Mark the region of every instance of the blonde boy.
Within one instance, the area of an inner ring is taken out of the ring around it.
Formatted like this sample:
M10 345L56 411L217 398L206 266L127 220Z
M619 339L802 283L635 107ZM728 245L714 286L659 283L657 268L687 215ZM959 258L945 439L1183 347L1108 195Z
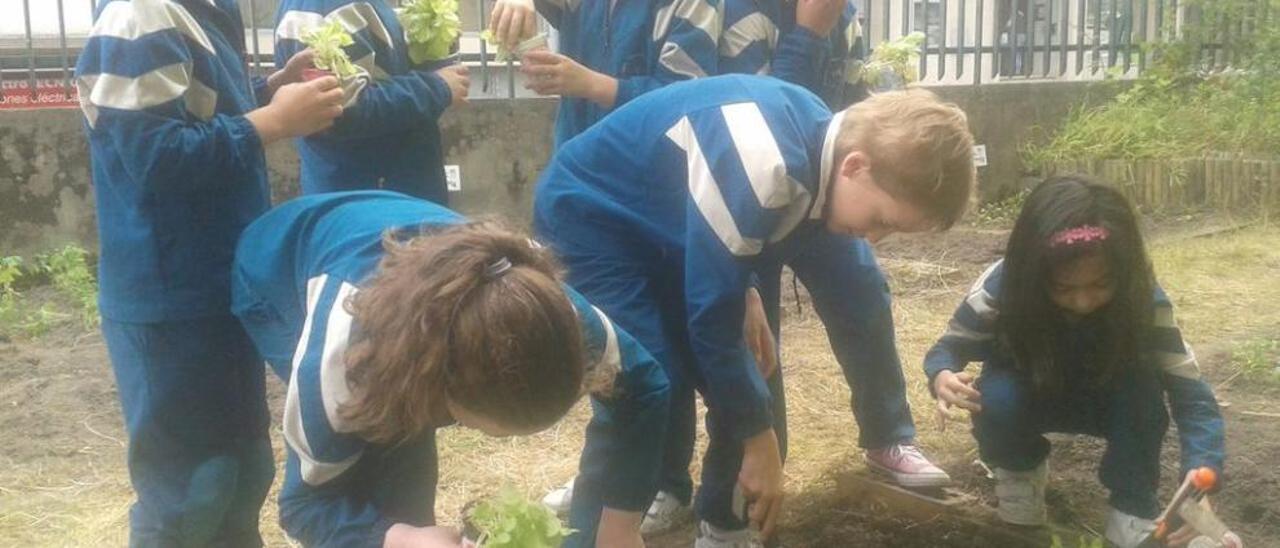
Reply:
M783 260L829 233L863 237L873 242L891 233L948 229L965 212L973 186L972 140L964 113L923 90L879 95L834 115L810 91L775 79L749 76L723 76L676 84L638 98L562 147L545 171L535 198L535 228L567 263L571 283L632 334L664 365L672 385L673 402L683 392L701 391L708 408L709 445L695 507L703 524L733 535L745 531L749 520L768 538L780 511L783 490L780 448L772 426L770 394L743 337L744 298L752 271L763 262ZM685 437L694 420L673 408L667 439ZM605 501L611 507L635 511L638 520L649 500ZM667 443L665 458L688 462L687 445ZM751 504L747 521L732 504L737 486ZM572 498L610 496L606 493L585 493L579 485Z

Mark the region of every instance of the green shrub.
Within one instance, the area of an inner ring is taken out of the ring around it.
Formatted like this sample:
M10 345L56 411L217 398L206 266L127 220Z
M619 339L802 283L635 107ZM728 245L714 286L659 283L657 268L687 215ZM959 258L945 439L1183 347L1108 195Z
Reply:
M75 245L68 245L56 251L37 257L40 270L47 274L55 287L60 293L73 301L82 322L86 327L94 327L99 323L98 302L98 287L96 279L89 265L87 251Z

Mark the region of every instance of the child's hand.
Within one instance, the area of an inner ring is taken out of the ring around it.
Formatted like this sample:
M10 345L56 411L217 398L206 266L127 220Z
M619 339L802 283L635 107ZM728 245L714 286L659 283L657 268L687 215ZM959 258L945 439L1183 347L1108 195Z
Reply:
M604 547L629 548L644 548L645 544L640 533L640 526L644 516L644 512L637 512L618 510L606 507L602 510L595 545Z
M314 51L309 48L301 51L292 56L287 62L284 68L273 73L268 78L268 83L269 89L273 92L285 85L301 82L303 81L303 71L314 66Z
M461 534L455 528L434 526L426 527L416 527L401 523L392 526L386 533L383 544L384 548L460 548L462 544Z
M764 539L771 538L777 519L780 515L784 496L784 482L780 452L777 439L773 429L768 429L744 442L743 459L739 474L738 481L744 496L750 502L749 521L760 530Z
M526 53L523 57L521 71L528 79L525 87L541 95L558 95L585 98L606 108L612 108L617 96L617 80L606 75L590 70L567 56L544 50L537 50Z
M767 379L774 375L778 366L776 348L772 331L770 327L761 297L757 289L753 287L746 291L746 311L744 317L744 336L747 344L755 358L758 370L763 378Z
M796 4L796 23L821 37L827 37L838 21L845 7L847 0L798 0Z
M308 82L285 85L277 91L269 105L249 113L245 116L254 126L264 144L285 138L306 136L328 129L343 112L344 92L337 78L325 77Z
M975 380L972 374L967 372L956 373L948 370L943 370L934 378L934 391L937 401L937 406L940 422L945 429L945 423L948 418L957 419L952 413L951 407L957 407L976 413L981 411L980 399L981 395L973 386Z
M450 90L452 96L450 107L455 108L463 106L469 103L468 97L469 93L469 71L467 67L459 64L460 65L452 65L438 70L434 73L443 79Z
M532 0L497 0L490 18L488 29L499 43L508 50L514 50L516 46L536 33L537 17L536 9Z

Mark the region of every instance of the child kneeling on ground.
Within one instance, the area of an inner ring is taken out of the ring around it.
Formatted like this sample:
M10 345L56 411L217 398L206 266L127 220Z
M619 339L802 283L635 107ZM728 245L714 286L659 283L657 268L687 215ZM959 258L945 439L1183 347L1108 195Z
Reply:
M638 97L566 144L555 155L539 183L535 199L535 226L569 266L569 281L649 349L668 372L674 401L691 401L694 389L701 391L708 407L707 428L710 441L695 507L700 520L698 546L741 546L755 543L733 494L738 487L751 503L749 519L769 538L780 510L783 489L779 435L774 426L771 395L744 338L744 318L751 275L765 265L782 263L830 234L864 237L873 242L890 233L949 228L966 210L973 183L972 141L963 112L922 90L881 94L835 115L811 92L776 79L752 76L721 76L674 84ZM685 471L692 449L693 405L681 405L668 425L663 470ZM583 486L574 485L574 503Z
M1195 357L1174 321L1172 304L1154 278L1133 208L1117 190L1082 177L1070 176L1046 180L1030 194L1010 236L1006 257L986 270L956 312L947 332L926 356L925 370L942 413L954 406L970 411L982 459L994 467L999 518L1017 525L1042 525L1046 519L1044 491L1048 476L1046 432L1080 433L1104 438L1108 443L1100 467L1100 480L1110 491L1110 514L1104 536L1121 547L1135 546L1152 532L1159 505L1156 496L1160 472L1160 448L1169 421L1166 394L1180 433L1183 476L1200 467L1210 467L1221 477L1224 458L1222 418L1210 387L1201 379ZM978 379L962 370L972 361L985 362ZM1189 529L1171 537L1186 543Z
M389 191L363 191L317 195L293 200L264 215L246 229L238 247L233 275L234 311L274 371L289 383L283 421L288 451L285 482L280 497L280 521L287 534L308 546L459 546L458 532L433 526L436 477L435 429L457 423L494 436L528 435L554 425L589 390L596 412L588 428L580 481L591 495L574 499L569 546L642 546L638 530L642 513L656 491L657 447L666 419L669 389L664 373L645 350L574 291L557 281L558 267L550 252L522 235L487 223L473 223L438 205Z

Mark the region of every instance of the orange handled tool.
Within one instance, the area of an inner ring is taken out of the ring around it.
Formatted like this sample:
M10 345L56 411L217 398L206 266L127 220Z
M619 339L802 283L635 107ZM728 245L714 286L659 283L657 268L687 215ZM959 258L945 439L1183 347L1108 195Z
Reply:
M1218 480L1216 472L1212 468L1203 467L1192 471L1184 480L1168 506L1156 520L1156 529L1152 536L1153 540L1162 543L1173 532L1185 524L1189 525L1198 533L1224 548L1244 548L1240 538L1229 530L1211 509L1200 503L1205 495L1216 487Z

